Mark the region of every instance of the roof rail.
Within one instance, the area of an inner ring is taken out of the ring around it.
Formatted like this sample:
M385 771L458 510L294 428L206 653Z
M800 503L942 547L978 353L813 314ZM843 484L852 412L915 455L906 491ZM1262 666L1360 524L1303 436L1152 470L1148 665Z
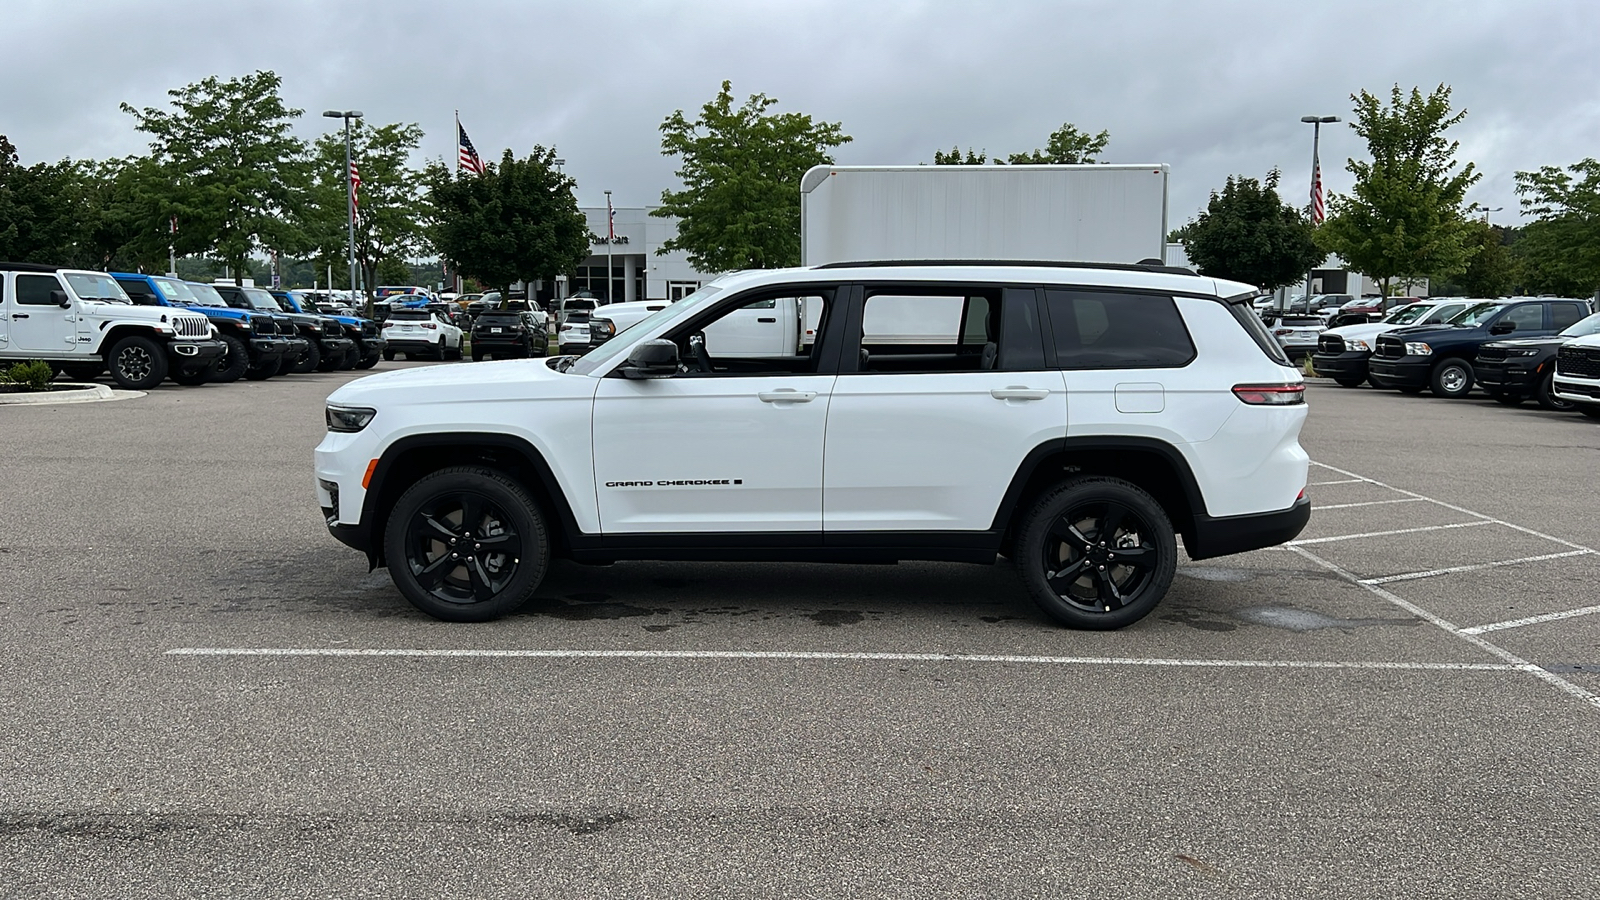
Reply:
M836 262L817 265L814 269L864 268L926 266L976 267L999 266L1090 269L1147 272L1192 276L1197 276L1197 272L1190 268L1166 265L1155 262L1123 263L1062 261L1056 260L968 259L921 259L917 260L869 260Z
M0 270L38 272L54 272L72 267L31 263L11 262L0 262Z

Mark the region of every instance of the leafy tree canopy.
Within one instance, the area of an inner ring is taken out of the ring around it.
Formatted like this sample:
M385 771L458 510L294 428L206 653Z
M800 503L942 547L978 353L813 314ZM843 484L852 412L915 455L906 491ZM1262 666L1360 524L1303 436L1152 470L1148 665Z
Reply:
M0 260L65 265L92 264L82 245L89 188L83 167L69 161L22 166L16 149L4 135L0 135Z
M989 161L986 151L975 152L969 148L963 158L958 146L953 148L947 153L940 150L935 151L933 165L984 165Z
M271 71L260 71L224 81L215 76L169 92L171 109L137 109L123 102L121 109L134 117L137 128L150 136L152 157L167 184L161 214L178 216L180 227L176 241L180 254L210 252L243 272L249 253L258 248L301 249L306 240L298 225L306 206L309 178L305 143L292 134L292 123L303 111L286 107L279 94L282 79Z
M834 162L828 151L851 140L838 123L816 122L808 114L767 112L779 100L757 93L736 109L729 81L723 81L718 95L691 121L678 109L661 124L663 155L677 157L683 190L663 192L656 216L678 218L678 236L664 243L658 252L685 251L691 264L703 272L799 265L800 259L800 179L810 167Z
M1591 295L1600 289L1600 162L1587 158L1565 169L1547 166L1534 171L1516 173L1517 188L1524 212L1536 219L1526 227L1521 241L1516 245L1518 253L1527 265L1534 289L1573 295Z
M1442 84L1426 96L1414 87L1408 95L1395 85L1388 106L1366 90L1351 96L1355 104L1352 128L1368 142L1370 161L1348 160L1347 169L1356 177L1351 196L1330 195L1330 217L1316 235L1324 249L1338 254L1355 269L1381 281L1386 292L1389 280L1399 277L1445 278L1464 271L1478 247L1462 206L1466 190L1481 177L1470 162L1461 168L1455 158L1459 143L1447 139L1444 133L1464 118L1466 111L1452 113L1449 87Z
M1059 165L1093 163L1109 142L1109 132L1104 130L1094 135L1083 132L1070 122L1064 124L1050 135L1045 150L1035 149L1026 153L1013 153L1003 160L997 156L991 160L985 151L975 152L969 148L963 157L958 146L947 153L937 149L934 154L934 165L981 165L991 162L996 165L1053 164Z
M428 199L434 210L432 242L441 254L454 262L459 272L506 291L514 282L547 279L572 272L589 255L590 237L586 219L577 206L574 180L556 171L556 150L535 146L529 156L519 160L507 149L498 165L488 163L482 176L471 172L453 173L440 162L431 163L424 176L428 184Z
M1248 283L1269 291L1296 282L1326 257L1316 244L1311 225L1300 211L1282 201L1276 191L1281 173L1274 168L1263 181L1241 176L1229 176L1220 194L1212 191L1207 209L1181 230L1187 255L1205 275Z
M423 173L411 166L410 160L424 133L416 124L394 124L372 127L358 120L351 127L351 157L358 167L361 181L358 191L359 207L355 225L355 256L365 284L391 283L380 278L379 267L386 260L401 260L422 254L428 249L427 230L431 208L426 197ZM304 220L308 246L324 266L330 265L348 279L348 202L346 192L345 133L342 127L315 140L311 168L314 173Z

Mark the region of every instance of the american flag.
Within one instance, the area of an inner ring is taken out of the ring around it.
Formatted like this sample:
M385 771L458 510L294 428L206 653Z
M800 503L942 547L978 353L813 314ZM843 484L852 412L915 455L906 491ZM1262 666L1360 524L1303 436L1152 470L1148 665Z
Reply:
M1314 160L1313 175L1311 190L1312 220L1314 225L1321 225L1325 219L1325 210L1320 172L1320 165L1319 161Z
M476 174L482 175L484 171L484 165L458 118L457 123L459 158L459 169L472 171Z
M359 205L359 188L362 183L357 163L352 159L350 166L350 181L351 203L353 211L358 211Z
M608 219L608 240L613 243L616 241L615 225L615 213L609 193L607 197Z

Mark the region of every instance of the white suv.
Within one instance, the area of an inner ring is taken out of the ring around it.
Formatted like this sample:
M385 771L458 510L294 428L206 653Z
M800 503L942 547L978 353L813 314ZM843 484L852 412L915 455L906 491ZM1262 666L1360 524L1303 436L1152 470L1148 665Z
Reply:
M332 534L389 569L398 589L417 607L441 619L477 621L509 613L534 594L553 556L594 564L627 559L883 561L1013 559L1035 601L1065 624L1090 628L1122 627L1148 614L1172 583L1180 535L1190 558L1201 559L1275 545L1298 535L1311 513L1304 491L1309 460L1296 441L1306 415L1302 379L1249 306L1249 287L1157 266L854 263L730 274L658 311L586 356L383 373L344 385L327 400L328 433L315 452L317 495Z
M1552 384L1554 397L1575 404L1578 411L1591 418L1600 419L1600 334L1568 340L1561 345L1557 353Z

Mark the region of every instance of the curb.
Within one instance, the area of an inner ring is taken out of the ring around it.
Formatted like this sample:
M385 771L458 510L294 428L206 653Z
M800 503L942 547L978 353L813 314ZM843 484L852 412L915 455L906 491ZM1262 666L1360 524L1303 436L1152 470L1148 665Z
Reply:
M134 396L143 396L145 392L129 391L114 391L104 384L87 384L88 390L74 391L63 393L50 392L17 394L0 394L0 405L35 405L108 401Z

